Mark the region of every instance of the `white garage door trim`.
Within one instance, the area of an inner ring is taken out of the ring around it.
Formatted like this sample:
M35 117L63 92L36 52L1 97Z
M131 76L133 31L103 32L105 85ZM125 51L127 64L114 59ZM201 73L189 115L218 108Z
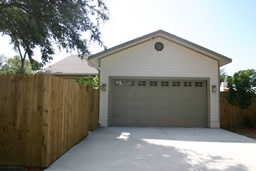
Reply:
M206 97L204 98L206 99L205 106L206 104L205 111L206 109L205 127L209 127L210 123L209 119L210 117L209 115L210 111L210 107L209 88L210 90L209 82L209 78L200 78L192 77L194 78L189 78L183 77L185 78L181 78L167 77L169 78L163 77L109 77L109 109L108 114L109 112L108 119L109 123L107 123L111 126L113 126L113 123L111 122L113 117L113 112L112 95L113 95L112 88L110 88L114 85L112 85L112 81L113 79L128 80L137 80L135 81L141 80L145 80L149 81L150 80L155 80L159 82L157 83L161 83L159 81L165 80L169 81L169 84L171 84L176 81L182 83L182 86L184 86L184 81L192 81L192 83L195 84L195 80L198 81L203 81L205 85L204 86L205 93ZM153 126L155 125L144 125L147 126ZM139 126L144 126L142 125L136 125ZM157 125L154 126L158 126L159 125ZM180 125L179 125L177 126L182 126ZM149 83L148 81L147 83ZM196 85L192 85L194 86ZM128 124L127 126L129 126ZM164 124L163 126L165 126ZM175 126L174 124L173 126Z

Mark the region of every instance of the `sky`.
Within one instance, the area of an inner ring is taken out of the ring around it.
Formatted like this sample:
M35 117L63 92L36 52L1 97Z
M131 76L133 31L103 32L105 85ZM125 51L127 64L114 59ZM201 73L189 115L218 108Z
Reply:
M228 75L232 75L239 70L256 69L256 0L106 0L109 10L110 20L101 26L102 38L105 45L109 48L150 33L160 29L180 37L201 46L223 55L232 59L232 63L224 66L223 67ZM9 43L11 38L5 36L0 36L0 54L3 54L7 57L12 57L17 54ZM64 51L60 52L57 51L53 61L49 65L54 63L70 55ZM103 50L95 43L90 46L90 50L92 54L99 52ZM40 57L38 49L35 54L35 58L39 61ZM71 52L74 54L77 52Z

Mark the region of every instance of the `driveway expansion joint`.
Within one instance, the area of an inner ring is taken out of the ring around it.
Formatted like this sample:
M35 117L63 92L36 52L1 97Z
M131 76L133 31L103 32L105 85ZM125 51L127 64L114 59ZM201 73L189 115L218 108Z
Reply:
M175 143L175 141L168 136L160 126L159 129L164 135L165 135L168 140L172 142L173 145L174 143L174 146L181 154L186 160L188 160L189 163L193 166L196 171L200 171L201 170L199 166L193 163L191 159L187 156L186 152L179 147L177 143Z

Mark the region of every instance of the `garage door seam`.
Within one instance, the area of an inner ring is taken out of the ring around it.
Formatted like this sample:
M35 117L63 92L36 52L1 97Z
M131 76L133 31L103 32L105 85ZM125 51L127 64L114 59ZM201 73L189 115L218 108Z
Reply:
M201 170L199 166L195 164L193 164L191 159L187 156L186 152L180 148L179 147L175 142L175 141L168 136L162 129L162 128L159 127L159 129L167 138L169 140L173 143L175 148L183 155L181 156L184 156L194 168L196 170L200 171Z

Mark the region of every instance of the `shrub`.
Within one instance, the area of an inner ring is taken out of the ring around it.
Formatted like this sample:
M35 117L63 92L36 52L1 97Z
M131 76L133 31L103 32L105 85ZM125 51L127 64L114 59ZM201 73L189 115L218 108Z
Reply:
M254 122L253 123L253 119L252 121L248 116L244 116L242 117L243 121L243 127L248 128L256 128L256 126Z
M76 79L76 83L77 82L81 85L85 87L86 89L87 90L91 88L98 89L100 88L99 78L98 74L97 76L89 76L79 77Z

